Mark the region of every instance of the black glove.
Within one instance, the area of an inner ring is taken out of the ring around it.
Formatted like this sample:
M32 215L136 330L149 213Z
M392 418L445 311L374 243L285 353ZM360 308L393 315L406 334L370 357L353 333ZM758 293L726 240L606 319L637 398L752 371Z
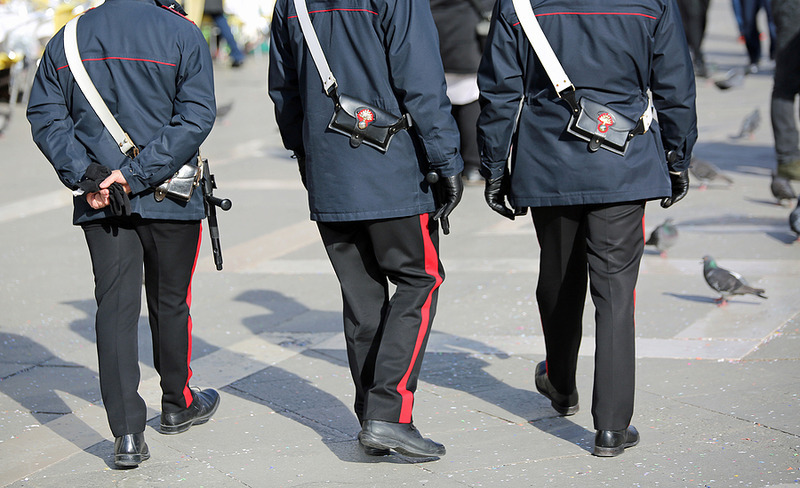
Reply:
M502 176L495 179L487 179L486 182L484 194L486 202L492 210L511 220L515 220L515 211L506 206L506 197L508 193L508 187L507 178Z
M686 170L679 173L670 172L669 174L671 182L671 196L663 198L661 201L661 206L666 209L681 200L687 195L689 188L689 178L688 171Z
M99 184L107 178L112 173L111 169L98 163L91 163L88 167L78 186L82 190L87 193L100 192ZM109 192L110 208L114 216L127 216L131 215L131 205L129 197L120 183L115 182L108 188Z
M439 177L437 182L432 185L435 192L436 200L438 206L432 219L441 221L442 230L445 235L449 234L449 221L448 217L461 200L463 193L463 183L461 177L461 172L455 175L444 177Z
M87 168L83 176L77 186L86 193L91 193L100 191L99 184L103 181L113 172L107 167L98 163L91 163Z
M131 204L128 195L121 184L117 182L110 184L109 189L109 200L112 213L116 216L131 216Z

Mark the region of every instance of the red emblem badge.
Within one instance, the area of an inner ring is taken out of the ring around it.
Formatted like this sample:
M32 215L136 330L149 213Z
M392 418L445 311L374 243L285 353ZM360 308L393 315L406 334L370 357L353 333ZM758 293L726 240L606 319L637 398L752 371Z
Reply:
M360 130L366 129L369 124L375 120L375 115L373 111L368 108L363 108L357 111L356 116L358 120L357 125Z
M616 123L612 115L606 112L599 114L597 118L598 122L597 130L601 133L605 133Z

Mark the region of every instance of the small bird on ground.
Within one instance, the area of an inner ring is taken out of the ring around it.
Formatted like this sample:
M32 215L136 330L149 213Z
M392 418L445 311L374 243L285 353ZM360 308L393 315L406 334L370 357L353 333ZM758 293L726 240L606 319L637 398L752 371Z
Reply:
M662 258L667 258L667 250L676 244L678 237L678 229L673 223L673 218L667 218L664 222L655 228L651 233L645 244L654 246L659 251Z
M739 134L735 136L732 136L732 138L737 139L746 138L752 138L756 130L760 125L761 119L760 112L757 107L753 112L749 113L743 120L741 126Z
M218 121L223 119L229 114L233 107L234 103L235 102L231 101L221 106L217 106L217 110L216 115Z
M738 87L743 85L745 76L745 71L740 68L735 68L728 71L723 79L715 81L715 85L722 90L726 90L734 87Z
M751 294L766 299L765 290L749 286L741 275L735 272L719 267L714 259L707 255L703 257L703 274L706 281L709 286L720 294L720 298L715 300L719 307L727 304L727 298L734 295L740 295Z
M786 178L781 177L776 174L772 174L771 191L773 195L777 200L779 205L783 206L786 201L794 200L797 196L792 187L789 180Z
M798 240L800 240L800 199L798 199L798 203L796 208L790 213L789 220L789 224L791 229L797 236Z
M722 173L719 167L708 161L692 157L689 168L690 172L700 183L699 190L705 190L710 182L718 180L724 181L729 185L734 183L732 179Z

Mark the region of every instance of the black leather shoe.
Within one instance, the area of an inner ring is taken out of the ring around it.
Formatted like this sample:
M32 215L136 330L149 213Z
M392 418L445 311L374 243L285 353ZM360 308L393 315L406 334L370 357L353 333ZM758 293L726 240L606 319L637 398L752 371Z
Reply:
M115 452L115 456L114 461L116 466L129 468L138 466L141 462L150 458L149 450L144 438L144 432L134 434L127 434L115 438L115 442L114 446Z
M359 440L359 443L366 454L370 456L374 456L378 457L385 456L389 455L391 453L390 449L378 449L367 446L363 444Z
M378 450L393 449L402 454L415 457L433 457L445 455L446 451L444 446L427 438L423 438L417 429L410 423L398 423L375 420L365 420L359 435L359 441L364 446Z
M564 395L556 391L548 378L546 370L546 362L542 361L537 365L535 373L535 384L538 391L547 398L551 400L551 406L560 414L564 416L569 416L573 415L579 411L578 393L576 389L570 395Z
M621 430L598 430L596 433L593 455L604 457L610 457L617 456L623 453L624 449L638 444L640 439L639 433L634 426L630 425L627 429Z
M216 411L220 402L219 394L214 390L209 388L204 390L196 389L192 389L193 401L189 407L179 412L171 413L161 413L161 419L160 432L163 434L178 434L186 431L193 425L199 425L207 422Z

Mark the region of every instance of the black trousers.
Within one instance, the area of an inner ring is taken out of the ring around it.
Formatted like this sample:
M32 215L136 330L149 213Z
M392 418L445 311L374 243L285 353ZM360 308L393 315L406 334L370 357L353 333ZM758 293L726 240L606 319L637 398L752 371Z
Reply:
M366 419L405 423L412 423L412 410L419 374L437 303L438 289L445 276L438 254L438 225L426 214L416 216L384 220L343 222L317 222L327 252L341 286L343 301L343 321L349 365L355 385L356 396L354 408L360 422ZM390 297L390 282L396 286Z
M678 0L678 4L688 46L695 62L702 62L703 58L701 48L705 33L707 20L707 12L710 4L710 0Z
M532 216L541 250L540 271L536 294L545 338L548 375L554 387L561 393L568 394L574 390L578 355L582 332L582 319L588 281L595 310L596 341L592 413L596 430L619 430L627 428L633 415L635 379L634 308L635 290L644 243L643 225L644 202L633 203L532 208Z
M460 135L460 152L464 161L464 175L471 171L478 171L480 167L480 156L477 141L477 121L480 114L480 105L477 100L465 105L452 105L451 112L457 124Z
M140 313L143 270L153 349L154 365L161 378L162 411L176 412L190 406L192 398L188 385L191 374L191 281L200 244L201 221L182 222L135 219L118 219L82 225L93 265L97 309L95 325L98 355L100 388L112 433L116 437L145 430L146 404L137 391L140 379L138 359L138 321Z
M777 34L777 48L775 58L775 66L774 83L771 98L771 119L775 144L775 148L778 164L790 164L800 160L800 133L797 126L796 117L798 113L798 105L795 100L800 94L800 57L797 53L800 48L800 4L791 0L773 0L772 5L775 15L775 22Z

